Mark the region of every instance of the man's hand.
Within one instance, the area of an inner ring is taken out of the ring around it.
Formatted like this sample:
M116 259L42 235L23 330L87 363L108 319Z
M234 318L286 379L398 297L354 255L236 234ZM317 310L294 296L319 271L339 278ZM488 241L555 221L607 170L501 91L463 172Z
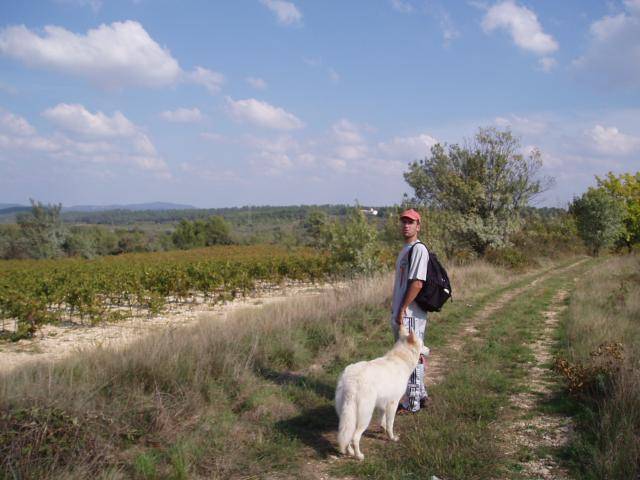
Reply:
M398 325L403 325L403 319L406 315L406 311L410 303L413 302L416 297L420 291L423 285L423 281L419 280L411 280L404 298L403 304L402 304L395 320Z

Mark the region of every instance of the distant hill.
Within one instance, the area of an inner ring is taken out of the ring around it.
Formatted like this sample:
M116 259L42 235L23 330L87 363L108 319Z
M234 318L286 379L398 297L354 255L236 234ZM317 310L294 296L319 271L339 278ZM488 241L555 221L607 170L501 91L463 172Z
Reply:
M218 214L234 225L254 225L263 223L270 224L283 223L287 224L304 219L310 211L318 209L323 211L329 215L340 217L345 215L349 207L344 205L323 205L317 206L303 205L293 206L250 206L204 209L190 208L186 209L142 210L125 210L121 208L112 210L94 211L63 211L62 218L67 223L76 223L122 225L129 225L141 223L173 223L183 220L205 219Z
M9 208L22 207L26 205L24 205L13 203L0 203L0 210L4 210Z
M0 204L0 216L5 215L13 214L24 211L30 211L31 207L27 206L15 205L7 207L3 206L9 204Z
M119 210L134 211L152 211L175 210L186 210L195 209L196 207L189 205L178 204L163 202L152 202L150 203L115 205L82 205L67 207L63 207L63 212L95 212Z

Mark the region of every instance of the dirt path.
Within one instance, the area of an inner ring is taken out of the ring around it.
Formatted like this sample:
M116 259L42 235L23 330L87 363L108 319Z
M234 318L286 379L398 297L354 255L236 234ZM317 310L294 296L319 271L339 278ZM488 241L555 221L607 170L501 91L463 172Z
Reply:
M425 382L427 387L441 382L446 372L451 366L451 360L462 348L465 342L477 340L478 328L481 324L487 321L498 311L502 309L514 299L533 288L553 275L556 275L576 267L587 260L582 259L567 266L557 269L553 269L544 273L533 279L530 283L508 291L486 306L478 313L462 323L458 333L452 336L451 340L443 348L433 349L428 359L426 378Z
M180 328L201 320L214 321L224 318L233 311L244 308L258 308L264 305L282 301L293 296L314 296L330 290L344 288L346 283L326 284L292 284L263 288L249 296L241 297L223 304L214 305L202 304L173 306L161 314L151 317L139 317L111 323L103 323L92 326L71 322L55 325L45 325L33 339L25 339L15 342L0 342L0 374L8 373L15 369L35 361L51 362L80 351L97 347L125 345L152 332L169 328Z
M452 367L451 361L468 341L477 341L478 327L485 322L489 321L496 312L504 308L513 300L529 291L537 285L552 276L558 275L576 267L587 260L583 259L561 268L554 268L539 275L526 285L507 291L486 306L482 310L465 321L458 328L457 333L451 336L451 340L443 347L432 350L427 362L425 382L428 388L441 382ZM318 458L318 453L310 449L306 454L308 459L303 464L300 478L307 478L311 480L353 480L354 476L337 477L330 474L331 466L341 458L336 454L330 454L325 458ZM373 423L363 436L369 441L373 440L377 443L388 441L379 427ZM550 335L556 325L551 322L558 316L550 311L544 313L548 323L545 327L545 334ZM322 434L322 441L333 445L337 444L336 431L329 431ZM547 361L549 355L548 350L542 349L542 342L539 349L540 355L539 365ZM550 423L549 432L557 427ZM538 477L543 479L552 478L565 478L563 477ZM541 378L544 371L540 368ZM564 299L557 299L560 303ZM549 346L544 342L545 347Z
M524 384L529 387L528 391L514 395L510 398L512 410L507 416L506 421L507 425L502 434L506 455L517 461L518 457L527 459L518 463L523 478L546 480L564 480L570 478L566 469L560 467L552 455L539 453L545 450L558 448L566 444L573 428L571 419L565 415L548 413L539 411L539 405L549 401L553 394L554 381L550 374L548 365L552 357L551 350L554 344L553 335L558 326L559 315L567 306L563 304L569 293L564 288L556 293L548 310L543 313L545 319L543 331L538 340L530 346L535 356Z

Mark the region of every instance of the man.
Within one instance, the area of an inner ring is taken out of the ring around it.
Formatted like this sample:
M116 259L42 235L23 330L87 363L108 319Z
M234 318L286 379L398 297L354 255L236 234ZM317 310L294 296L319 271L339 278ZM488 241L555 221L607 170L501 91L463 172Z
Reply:
M423 243L417 244L421 218L419 213L413 209L403 211L400 216L401 230L405 243L397 258L393 293L391 322L394 335L397 341L400 326L404 324L409 331L413 331L423 340L427 322L427 313L420 308L414 300L421 289L426 278L429 252ZM405 396L401 400L399 407L401 411L418 412L428 397L424 382L424 359L423 356L409 379ZM411 260L409 264L409 254L411 250Z

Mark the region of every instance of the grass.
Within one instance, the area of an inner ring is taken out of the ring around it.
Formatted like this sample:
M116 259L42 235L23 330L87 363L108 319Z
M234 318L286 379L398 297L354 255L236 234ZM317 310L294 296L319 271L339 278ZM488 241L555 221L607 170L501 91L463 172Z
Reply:
M202 322L196 326L154 334L126 348L82 353L56 364L30 367L2 378L0 386L0 477L37 478L227 478L240 474L249 477L273 470L294 476L310 450L322 457L335 449L322 433L335 431L337 421L332 404L336 377L347 363L377 356L387 350L392 339L388 328L390 279L387 275L353 283L348 290L335 292L312 299L300 299L233 314L224 322ZM450 472L479 472L484 468L474 456L493 459L496 454L490 442L482 441L480 435L496 415L502 398L510 388L511 369L472 368L461 364L461 368L436 390L433 422L426 431L404 424L402 434L429 443L439 438L441 448L428 448L432 456L403 457L403 453L383 467L393 474L416 472L428 465L451 465ZM502 291L531 281L532 275L509 276L481 262L473 266L459 267L451 271L456 297L430 329L427 342L445 343L463 321ZM521 327L510 327L507 319L501 330L483 332L494 340L486 350L464 351L471 363L496 358L518 358L525 353L500 345L503 336L523 337ZM365 462L357 472L364 475L373 463Z
M578 479L632 479L640 476L640 257L636 254L617 257L610 257L598 263L579 283L562 320L562 329L558 354L574 365L580 365L586 369L583 388L563 393L558 400L567 411L574 414L577 422L576 434L564 453L567 464ZM594 354L600 345L616 343L622 345L623 359L618 359Z
M543 323L542 313L551 302L556 290L567 281L568 273L552 276L527 294L518 296L489 320L479 325L478 341L468 341L457 358L453 358L450 372L440 384L431 389L433 404L418 416L399 419L399 430L403 436L399 445L376 447L372 445L365 447L375 450L364 463L346 462L339 467L339 472L366 478L384 478L397 479L424 478L433 475L444 478L480 479L505 477L510 478L518 473L512 469L515 465L503 453L504 449L498 427L511 395L525 388L521 383L526 375L526 366L532 355L528 345L541 330Z

